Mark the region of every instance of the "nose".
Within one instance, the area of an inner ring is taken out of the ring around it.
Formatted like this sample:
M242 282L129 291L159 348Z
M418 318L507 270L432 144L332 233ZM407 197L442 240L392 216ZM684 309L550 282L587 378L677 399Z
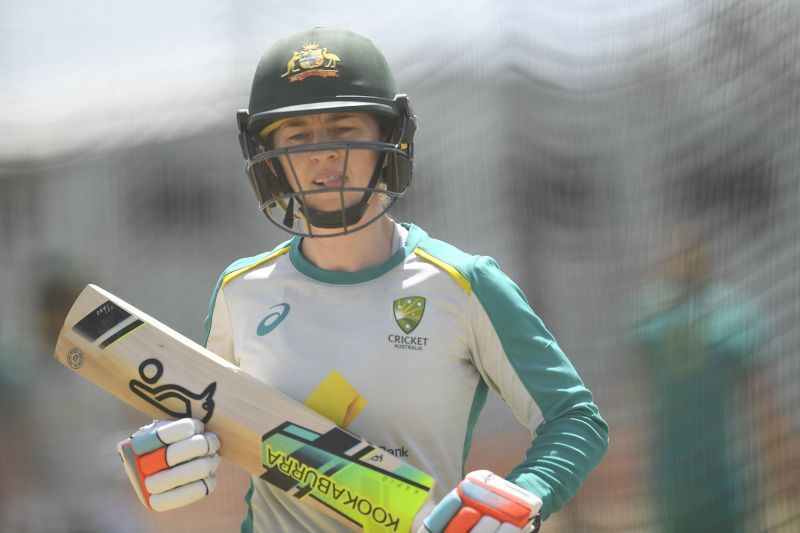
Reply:
M331 160L338 159L341 155L341 149L326 149L324 150L317 150L310 152L310 158L316 161ZM315 142L320 143L328 142L328 139L319 139Z
M334 159L339 157L339 151L341 150L335 149L328 149L324 150L317 150L310 152L312 159L316 159L320 160L325 159Z

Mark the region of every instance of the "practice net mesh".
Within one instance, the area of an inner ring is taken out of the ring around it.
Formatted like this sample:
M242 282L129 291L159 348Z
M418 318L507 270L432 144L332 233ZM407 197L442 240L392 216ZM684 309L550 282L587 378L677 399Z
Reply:
M468 251L494 256L523 290L587 383L612 431L609 453L575 499L543 526L547 532L799 531L800 520L800 278L800 9L795 2L647 2L551 2L418 2L400 11L380 13L365 4L349 14L326 15L329 25L349 27L372 38L384 50L419 117L415 183L393 213ZM83 381L75 380L49 359L57 325L77 286L90 281L102 285L196 340L217 274L235 259L264 251L285 238L260 216L247 185L233 127L235 109L246 106L251 71L269 36L301 29L297 8L255 14L238 5L188 17L182 10L160 15L193 45L206 30L220 43L200 79L171 74L130 87L136 73L112 70L107 90L85 87L92 99L17 89L10 75L0 134L0 411L5 437L0 445L0 529L41 531L234 530L246 511L241 500L248 483L230 467L211 501L190 510L155 516L141 511L113 454L115 442L144 421ZM495 397L481 416L468 466L507 471L520 460L530 438ZM57 37L39 30L43 14L9 6L4 29L42 33L39 48L7 43L2 60L48 48L55 73L65 69ZM65 460L60 451L78 446L88 453ZM213 81L212 66L225 74Z

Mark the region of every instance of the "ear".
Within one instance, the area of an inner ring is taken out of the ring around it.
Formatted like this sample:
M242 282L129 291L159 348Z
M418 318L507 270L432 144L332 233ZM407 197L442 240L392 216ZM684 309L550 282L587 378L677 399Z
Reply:
M392 137L396 129L395 119L382 116L378 116L380 117L376 117L378 121L378 127L384 142L388 143L392 143Z

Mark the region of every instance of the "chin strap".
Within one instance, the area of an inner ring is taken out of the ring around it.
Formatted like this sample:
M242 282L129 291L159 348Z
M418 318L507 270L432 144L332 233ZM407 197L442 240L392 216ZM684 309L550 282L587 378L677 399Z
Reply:
M294 206L294 197L290 197L285 213L283 224L285 226L288 228L292 228L293 226L294 214L293 216Z

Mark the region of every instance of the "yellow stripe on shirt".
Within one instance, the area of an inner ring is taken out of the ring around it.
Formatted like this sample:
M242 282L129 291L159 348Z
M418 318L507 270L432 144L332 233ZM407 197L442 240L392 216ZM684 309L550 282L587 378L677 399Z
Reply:
M424 250L418 247L416 247L413 252L419 257L435 265L449 274L464 291L468 296L471 292L471 283L457 268L433 256Z
M258 261L226 274L223 278L220 289L225 287L228 283L236 277L265 264L277 257L286 253L290 250L290 244L287 245L271 253L262 259Z

